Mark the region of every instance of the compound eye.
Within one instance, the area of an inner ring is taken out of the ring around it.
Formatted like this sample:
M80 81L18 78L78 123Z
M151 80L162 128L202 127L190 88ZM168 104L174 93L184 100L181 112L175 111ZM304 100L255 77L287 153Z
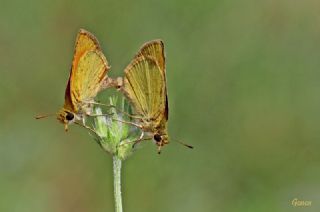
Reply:
M65 117L68 121L70 121L74 119L74 114L73 114L69 112L68 111Z
M154 136L154 140L157 142L160 142L162 139L160 135L159 134L155 134Z

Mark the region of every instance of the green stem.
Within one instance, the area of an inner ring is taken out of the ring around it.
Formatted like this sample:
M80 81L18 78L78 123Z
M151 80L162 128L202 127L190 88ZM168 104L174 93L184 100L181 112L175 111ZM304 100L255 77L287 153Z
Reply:
M113 156L113 165L114 183L114 189L115 207L115 212L122 212L122 202L121 185L121 165L122 161L117 156Z

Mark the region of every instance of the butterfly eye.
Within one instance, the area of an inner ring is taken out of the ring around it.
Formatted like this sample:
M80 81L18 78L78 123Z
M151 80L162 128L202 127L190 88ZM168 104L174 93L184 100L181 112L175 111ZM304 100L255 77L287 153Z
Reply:
M155 134L154 136L154 140L157 142L160 142L162 139L160 135L159 134Z
M74 119L74 115L72 113L68 112L67 113L65 117L68 121L70 121Z

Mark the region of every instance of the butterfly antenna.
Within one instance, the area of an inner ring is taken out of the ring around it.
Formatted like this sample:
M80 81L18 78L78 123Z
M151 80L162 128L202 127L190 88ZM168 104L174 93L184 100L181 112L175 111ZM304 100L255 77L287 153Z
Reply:
M181 144L182 145L191 149L195 148L194 147L190 145L175 139L170 139L176 142Z
M46 115L39 115L35 116L35 119L39 119L46 118L51 116L55 116L57 114L48 114Z

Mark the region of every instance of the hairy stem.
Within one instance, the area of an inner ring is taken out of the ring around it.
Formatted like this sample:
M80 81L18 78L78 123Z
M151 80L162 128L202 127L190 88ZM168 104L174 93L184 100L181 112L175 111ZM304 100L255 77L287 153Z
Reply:
M115 212L121 212L123 211L122 206L122 202L121 185L121 165L122 161L117 156L113 156L113 166L114 184L114 189L115 207Z

